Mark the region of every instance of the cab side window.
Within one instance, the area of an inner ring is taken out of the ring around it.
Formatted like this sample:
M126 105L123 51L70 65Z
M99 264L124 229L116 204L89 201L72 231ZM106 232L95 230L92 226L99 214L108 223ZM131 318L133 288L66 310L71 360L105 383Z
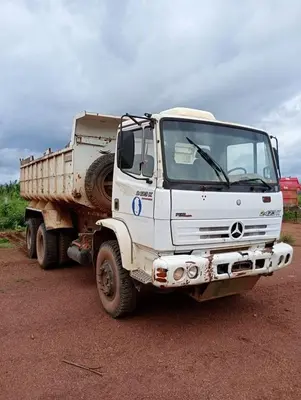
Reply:
M133 174L138 176L151 177L153 176L154 168L154 145L153 130L149 127L145 127L144 129L140 128L133 130L134 138L134 162L132 168L126 170L127 173Z
M153 130L149 127L145 127L144 130L144 148L143 155L144 153L143 160L142 171L142 175L146 177L152 177L154 172L154 143Z

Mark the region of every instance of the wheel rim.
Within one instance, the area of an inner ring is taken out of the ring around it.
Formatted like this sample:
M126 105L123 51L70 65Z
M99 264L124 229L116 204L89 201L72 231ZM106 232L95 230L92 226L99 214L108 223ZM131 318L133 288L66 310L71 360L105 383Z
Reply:
M97 276L97 281L100 292L104 295L107 300L111 301L115 298L116 292L116 283L114 277L114 272L112 267L108 260L105 260L99 268Z
M98 193L100 193L104 195L108 200L110 200L112 196L112 188L113 172L111 171L111 167L108 167L105 172L106 173L103 173L99 179L98 179L96 184Z

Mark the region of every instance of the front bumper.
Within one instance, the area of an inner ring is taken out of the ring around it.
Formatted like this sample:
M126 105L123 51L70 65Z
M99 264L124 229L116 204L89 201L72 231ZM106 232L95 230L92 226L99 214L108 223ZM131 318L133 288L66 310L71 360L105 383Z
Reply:
M258 249L239 252L228 252L206 256L184 255L180 255L162 256L153 261L152 280L152 285L162 288L172 288L193 285L198 285L210 282L250 276L257 276L269 274L291 264L293 255L293 249L290 245L283 243L278 243L271 249ZM189 270L193 267L194 272L197 266L197 274L193 279L188 276ZM179 268L183 269L183 276L179 279L175 279L175 275L179 275Z

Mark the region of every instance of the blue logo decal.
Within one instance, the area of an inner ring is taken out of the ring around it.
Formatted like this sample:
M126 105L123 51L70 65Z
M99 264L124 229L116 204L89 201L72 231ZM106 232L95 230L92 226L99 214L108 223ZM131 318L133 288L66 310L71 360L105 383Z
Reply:
M135 196L132 202L132 209L133 213L135 216L139 216L141 214L142 208L142 202L140 198L136 196L136 198Z

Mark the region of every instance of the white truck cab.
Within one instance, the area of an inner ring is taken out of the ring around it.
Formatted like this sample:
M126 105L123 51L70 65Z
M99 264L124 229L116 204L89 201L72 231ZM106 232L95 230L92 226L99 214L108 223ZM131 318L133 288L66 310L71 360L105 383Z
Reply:
M118 120L116 145L111 178L112 191L111 200L111 212L95 221L98 228L92 232L77 228L75 240L70 241L67 253L71 259L84 263L92 262L95 266L97 286L103 307L112 317L119 317L134 310L138 291L146 285L165 291L172 289L185 291L199 301L235 294L251 289L261 276L267 276L292 263L293 249L287 244L278 242L280 237L283 212L283 202L279 184L279 162L277 149L273 148L269 135L265 132L251 127L218 121L211 113L193 109L175 108L156 114L146 114L142 117L126 114ZM79 198L81 194L75 193L73 198ZM54 233L53 225L47 231ZM40 208L35 206L30 209L36 211ZM79 236L85 240L78 241ZM90 234L91 240L86 239Z

